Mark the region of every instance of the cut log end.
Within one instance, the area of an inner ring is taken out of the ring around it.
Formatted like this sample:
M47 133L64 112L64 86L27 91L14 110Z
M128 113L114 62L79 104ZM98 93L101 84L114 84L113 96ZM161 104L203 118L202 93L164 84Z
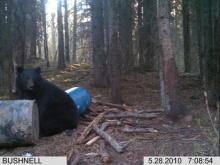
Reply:
M39 118L38 109L36 104L35 101L31 100L7 100L3 101L0 101L0 148L7 147L12 147L36 144L39 138Z

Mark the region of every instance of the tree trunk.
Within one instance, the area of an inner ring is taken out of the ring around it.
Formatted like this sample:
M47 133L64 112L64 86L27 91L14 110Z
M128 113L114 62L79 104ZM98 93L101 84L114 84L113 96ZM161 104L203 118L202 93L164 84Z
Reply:
M16 82L17 66L24 66L25 48L25 23L24 4L25 2L22 0L12 0L12 10L11 30L10 28L11 34L11 58L13 66L13 70L11 71L10 69L11 75L10 84L10 88L12 91L12 93L17 93Z
M160 87L160 93L161 107L164 107L162 108L166 107L167 104L168 106L168 97L165 90L165 83L163 71L163 67L162 58L160 54L159 57L159 67L158 65L159 71Z
M143 37L143 20L142 16L143 18L142 14L143 2L142 0L138 0L138 29L139 43L138 41L139 45L139 71L142 72L144 71L144 62L143 53L144 51L143 48L144 50L143 45L144 47L143 42L144 38Z
M144 69L148 71L152 71L154 68L154 54L153 37L152 31L153 21L154 13L156 13L156 11L154 9L155 0L146 0L148 1L143 1L143 35L145 36L143 41L144 47L143 53L144 63Z
M11 70L11 62L10 64L6 66L5 64L7 64L4 62L8 62L11 61L10 52L11 47L9 46L10 38L10 32L11 14L11 1L3 0L4 1L0 1L0 12L1 10L0 19L0 88L3 87L7 87L8 90L8 80L7 76L10 74L6 71L9 70Z
M57 11L57 15L58 31L58 69L63 69L65 68L64 53L64 46L63 31L62 15L62 4L61 0L58 0Z
M68 22L68 11L67 0L64 0L64 6L65 12L64 16L65 28L65 58L67 62L70 62L69 47L69 30L68 25L69 27Z
M49 67L49 63L48 48L47 35L46 20L45 4L45 0L42 0L41 2L42 16L43 23L43 27L44 31L43 29L44 33L43 31L44 37L44 50L46 62L46 66Z
M205 32L203 11L204 11L203 1L199 0L197 0L197 24L198 38L199 56L200 74L200 75L202 82L204 90L208 91L207 90L208 86L208 80L207 63L205 49Z
M127 1L120 0L119 3L119 42L120 46L121 64L121 69L123 72L127 72L132 68L134 67L134 55L133 50L132 31L133 17L132 6L132 0L125 0Z
M110 75L110 95L112 103L122 103L121 90L121 81L120 64L120 60L118 44L118 20L116 8L116 1L114 0L107 0L108 10L108 16L109 16L108 20L109 32L109 45L110 71L109 69Z
M56 61L57 59L57 50L56 37L55 39L56 34L55 19L55 13L51 13L51 50L52 48L51 53L53 56L53 60Z
M213 22L212 11L213 11L212 7L212 3L213 1L202 0L203 9L205 9L201 12L203 12L204 20L203 18L204 23L204 27L205 31L204 30L205 52L205 58L207 65L207 72L208 84L212 83L214 75L213 73L215 72L215 65L212 65L215 63L213 53L213 44L214 46L213 39Z
M219 39L220 41L220 35L219 31L220 27L220 22L219 5L219 0L215 0L214 6L215 6L214 24L214 36L213 34L214 40L214 64L215 70L213 80L214 78L214 88L212 89L211 100L209 100L209 103L211 103L211 106L219 107L220 97L219 93L220 87L219 89L220 83L220 74L219 76L220 71L219 62L220 48L220 44Z
M92 16L91 24L92 24L92 33L93 53L93 69L94 85L98 87L107 87L107 80L105 74L107 73L106 70L107 70L106 65L106 57L104 49L104 41L103 16L103 8L102 1L98 0L93 0L91 4Z
M104 14L103 12L104 18L104 26L105 32L104 30L105 40L105 50L107 58L107 64L109 59L108 56L109 58L109 33L108 20L109 16L108 15L108 7L107 0L103 0L103 4L104 12L103 10Z
M76 44L77 40L76 42L77 36L76 37L77 27L77 0L74 0L74 18L73 33L73 51L72 62L75 63L76 63Z
M42 47L40 39L37 39L36 44L37 44L38 52L38 57L41 58L42 58L42 48L41 50Z
M191 71L191 49L190 47L191 43L190 39L191 41L190 34L190 20L189 1L187 0L183 0L182 3L182 7L183 23L183 28L184 44L184 57L185 71L186 73L190 73Z
M36 45L37 29L37 17L36 19L37 15L36 2L36 0L31 0L33 1L30 1L29 13L31 17L30 22L30 28L31 26L30 31L30 59L36 58L37 57L36 54L36 47L37 43Z
M168 98L167 102L168 104L164 107L166 115L169 117L173 119L177 119L181 118L185 115L187 111L186 107L182 104L182 101L180 97L180 91L178 87L178 76L173 49L171 38L170 28L169 17L169 13L168 0L158 0L158 19L159 37L160 47L161 51L163 68L163 72L165 83L165 91Z

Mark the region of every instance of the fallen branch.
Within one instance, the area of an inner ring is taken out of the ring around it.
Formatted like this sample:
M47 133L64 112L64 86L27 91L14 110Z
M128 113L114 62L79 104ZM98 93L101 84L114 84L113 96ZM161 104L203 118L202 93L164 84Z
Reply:
M109 126L112 125L110 126L115 125L113 126L117 125L121 125L121 122L119 121L108 121L110 122L106 122L102 124L100 129L103 131ZM91 145L99 139L102 137L100 136L93 136L96 134L91 134L93 135L92 138L91 137L89 141L86 141L88 142L84 145L89 146Z
M72 156L74 152L74 148L72 147L68 156L67 157L67 162L69 162L72 157Z
M85 144L86 146L90 146L91 145L99 139L102 138L100 136L96 136L94 137Z
M89 122L80 120L79 123L80 124L85 125L89 125L91 123Z
M96 133L93 133L91 134L87 137L83 139L82 143L85 144L91 140L92 139L96 137L97 136Z
M102 124L100 129L103 130L104 130L109 126L118 126L122 124L122 123L123 122L119 121L114 120L116 121L111 121L105 122Z
M72 165L77 165L79 162L81 158L81 154L77 154L76 158L75 158L71 164Z
M110 163L110 157L106 149L106 144L104 140L101 140L99 144L100 148L100 153L101 159L103 163Z
M123 110L130 111L132 110L131 107L127 106L125 106L118 104L113 104L111 103L98 101L93 99L93 102L99 105L103 105L114 108L118 108Z
M111 114L105 115L106 120L107 119L112 118L116 118L129 117L144 118L153 118L157 117L159 113L153 113L139 114L132 112L122 112L118 114Z
M144 110L141 110L137 111L136 109L136 112L140 114L143 113L155 113L164 112L164 109L148 109Z
M158 123L154 123L150 122L152 123L148 123L134 122L129 122L124 120L120 122L122 122L122 124L125 124L133 127L140 128L153 127L155 127L160 124Z
M85 129L79 138L77 139L76 144L81 144L85 138L89 133L91 131L93 123L94 124L98 124L101 119L103 118L106 113L110 112L110 110L106 110L108 111L104 111L104 112L99 114Z
M129 133L155 133L159 131L153 128L118 128L117 131Z
M95 124L92 126L93 128L97 133L98 134L104 139L118 152L123 152L123 147L116 142L117 141L105 132L98 128L96 124Z

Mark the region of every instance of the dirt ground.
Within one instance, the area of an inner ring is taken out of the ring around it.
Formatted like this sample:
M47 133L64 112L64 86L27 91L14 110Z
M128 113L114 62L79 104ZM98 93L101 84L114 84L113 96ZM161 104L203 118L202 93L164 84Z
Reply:
M109 126L105 131L121 145L130 142L126 148L120 153L116 152L107 142L106 149L110 157L110 165L139 165L143 164L143 156L210 156L219 155L219 141L214 133L206 108L204 95L197 76L195 75L186 75L180 77L181 83L181 96L185 105L190 111L193 117L193 121L189 123L183 122L173 122L164 116L163 111L155 118L150 119L144 118L125 117L121 118L111 119L123 122L120 126ZM65 132L61 134L49 137L42 137L37 144L33 146L0 149L0 156L21 156L26 153L30 153L34 156L68 156L73 151L72 160L79 156L81 161L77 164L84 165L92 165L103 164L100 158L100 140L89 146L82 144L76 145L75 142L88 124L81 120L77 129L71 137L66 136ZM122 95L124 100L130 104L133 111L137 113L149 110L160 109L160 101L159 78L157 73L149 73L141 74L132 72L128 75L122 76ZM105 88L95 88L92 84L92 68L87 65L70 65L67 69L57 72L52 68L47 69L43 68L43 75L49 80L60 87L65 90L77 86L83 86L91 93L92 97L103 102L110 102L109 97L109 89ZM93 119L102 111L110 109L109 107L92 103L89 110L84 114L90 122ZM158 131L151 133L124 133L119 131L118 128L153 128ZM209 108L214 120L216 116L217 110ZM100 124L108 120L104 118Z

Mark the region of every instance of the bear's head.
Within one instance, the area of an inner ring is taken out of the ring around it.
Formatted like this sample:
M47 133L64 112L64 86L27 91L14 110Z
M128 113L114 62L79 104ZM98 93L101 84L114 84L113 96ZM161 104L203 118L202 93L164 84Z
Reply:
M19 66L18 68L17 66L17 85L20 89L31 92L32 90L33 92L39 89L42 79L41 74L40 76L41 68L39 67L35 68L37 69L31 68L24 68Z

